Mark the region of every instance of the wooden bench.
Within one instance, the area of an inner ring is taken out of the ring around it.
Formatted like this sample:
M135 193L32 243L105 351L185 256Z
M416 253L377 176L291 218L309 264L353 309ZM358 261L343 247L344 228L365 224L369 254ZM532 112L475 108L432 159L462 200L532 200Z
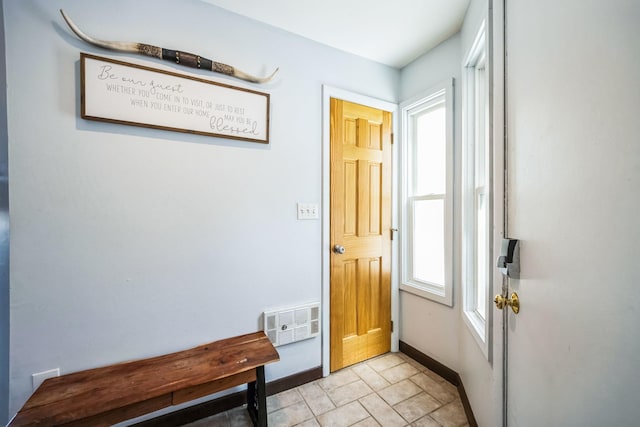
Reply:
M247 384L247 407L254 424L261 427L267 425L264 365L279 360L279 354L262 331L206 344L192 349L161 356L118 364L69 374L45 380L8 425L12 427L32 425L50 426L61 425L105 426L143 415L169 406L183 403L235 386Z

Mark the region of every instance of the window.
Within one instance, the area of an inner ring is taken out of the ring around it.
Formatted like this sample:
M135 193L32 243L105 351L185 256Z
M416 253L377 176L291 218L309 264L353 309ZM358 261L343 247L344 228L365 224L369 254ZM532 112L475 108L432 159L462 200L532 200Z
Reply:
M489 84L486 54L486 35L483 23L465 61L463 99L463 172L462 217L463 233L462 252L463 308L465 321L484 352L488 354L490 299L489 294L491 286L492 263L491 259L492 235L492 173L489 104Z
M449 80L417 98L402 104L402 171L402 251L402 274L401 289L452 306L452 281L453 211L452 207L453 171L453 113L452 109L453 81Z

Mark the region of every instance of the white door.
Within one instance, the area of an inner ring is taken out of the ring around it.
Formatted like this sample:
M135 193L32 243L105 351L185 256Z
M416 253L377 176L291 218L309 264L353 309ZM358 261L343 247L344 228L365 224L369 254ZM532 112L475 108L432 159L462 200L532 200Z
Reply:
M519 314L508 313L508 426L637 426L640 419L640 260L640 29L640 2L636 0L568 0L506 1L508 66L507 91L508 140L507 147L508 234L521 240L521 279L510 281L510 288L520 295L521 310Z

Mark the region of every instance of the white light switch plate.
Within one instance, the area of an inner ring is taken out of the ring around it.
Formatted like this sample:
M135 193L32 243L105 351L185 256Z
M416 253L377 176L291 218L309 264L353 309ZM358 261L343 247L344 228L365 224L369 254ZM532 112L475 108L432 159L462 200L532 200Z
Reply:
M300 220L319 219L319 209L318 204L314 203L297 203L297 219Z

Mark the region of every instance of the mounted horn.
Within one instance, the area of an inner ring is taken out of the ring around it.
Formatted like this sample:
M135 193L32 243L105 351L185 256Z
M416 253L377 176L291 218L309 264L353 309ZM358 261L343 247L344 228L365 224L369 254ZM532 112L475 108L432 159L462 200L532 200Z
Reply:
M237 69L232 66L207 59L198 55L185 52L167 49L142 43L132 42L110 41L100 40L89 36L83 32L78 27L62 9L60 9L61 14L69 27L79 38L88 43L106 49L124 52L134 53L166 60L189 67L201 69L207 69L219 73L254 83L265 83L271 80L278 71L278 68L270 75L266 77L256 77Z

